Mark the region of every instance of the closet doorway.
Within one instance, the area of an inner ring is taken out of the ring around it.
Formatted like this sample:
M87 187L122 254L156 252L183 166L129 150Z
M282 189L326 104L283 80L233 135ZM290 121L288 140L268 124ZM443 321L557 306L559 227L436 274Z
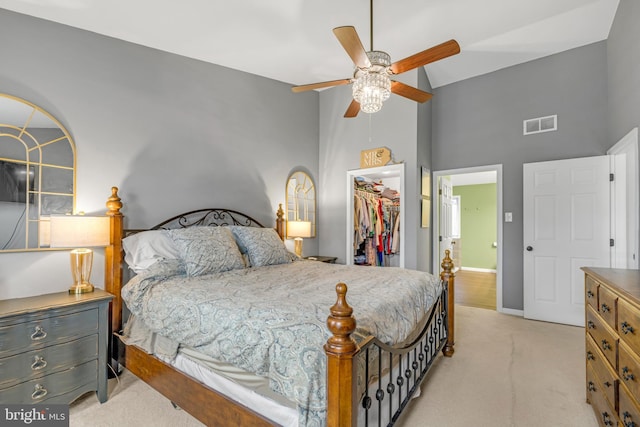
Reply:
M356 207L354 201L359 191L353 183L359 182L378 183L397 194L393 215L394 219L394 226L397 220L398 227L393 227L397 246L393 248L392 253L387 254L387 243L383 242L385 249L385 254L381 255L382 265L405 267L404 247L405 233L404 234L405 210L402 202L404 197L405 183L405 167L404 163L385 166L361 169L347 171L347 214L346 265L356 265L355 257L358 245L354 215ZM371 262L364 262L368 265L377 265Z
M438 271L445 248L450 250L456 270L456 304L465 305L494 310L503 311L502 298L502 165L491 165L433 172L434 217L433 255L434 271Z

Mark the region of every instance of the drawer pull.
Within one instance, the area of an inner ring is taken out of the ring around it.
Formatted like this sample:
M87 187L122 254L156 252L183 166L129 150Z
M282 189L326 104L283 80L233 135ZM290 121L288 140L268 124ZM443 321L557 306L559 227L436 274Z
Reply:
M623 423L625 427L636 427L636 425L632 418L631 414L627 411L626 410L623 414Z
M606 426L613 426L613 423L609 414L607 413L609 412L603 412L602 414L603 424Z
M610 311L610 307L604 303L602 303L601 306L601 311L604 312L608 312Z
M596 390L594 383L591 381L589 381L588 386L588 390L592 392L595 392Z
M594 295L592 291L590 290L587 291L587 296L588 298L592 298Z
M613 385L611 383L607 381L607 382L604 383L604 385L608 388L609 388Z
M608 340L603 339L601 342L601 343L603 350L609 350L611 349L611 345L606 341Z
M586 355L587 360L595 360L595 357L591 351L587 351L587 357Z
M46 396L48 392L44 386L40 384L36 384L35 387L35 391L31 394L33 400L41 399Z
M32 370L40 370L46 367L47 366L47 362L45 361L43 357L39 356L36 355L34 358L35 360L31 367Z
M626 381L630 381L635 379L634 374L630 372L630 369L626 366L622 368L622 378Z
M29 337L33 340L36 341L44 339L47 335L47 334L42 327L38 325L38 326L35 327L35 332Z
M588 328L591 329L595 329L595 325L593 321L589 320L587 323Z
M625 321L621 323L621 329L624 334L632 333L633 335L634 331L634 328Z

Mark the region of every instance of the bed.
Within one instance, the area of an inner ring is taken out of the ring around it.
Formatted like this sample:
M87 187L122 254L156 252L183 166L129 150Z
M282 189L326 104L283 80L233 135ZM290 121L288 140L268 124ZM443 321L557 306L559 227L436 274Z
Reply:
M299 259L281 252L284 224L282 209L278 210L275 229L266 228L245 214L225 209L205 209L178 215L148 230L125 230L116 186L106 204L111 223L111 242L105 251L105 289L115 296L111 309L111 363L114 370L124 367L206 425L284 425L317 426L392 425L400 419L411 398L420 393L420 386L440 352L449 357L454 354L454 268L447 252L440 277L403 269L335 265ZM142 267L133 278L128 278L123 247L132 235L147 236L160 231L179 247L178 261L166 259ZM207 260L195 262L210 240L202 240L202 233L224 240L231 234L243 263L229 246L223 252L225 269L207 270ZM135 337L136 324L151 334L149 339ZM163 305L175 299L172 307Z

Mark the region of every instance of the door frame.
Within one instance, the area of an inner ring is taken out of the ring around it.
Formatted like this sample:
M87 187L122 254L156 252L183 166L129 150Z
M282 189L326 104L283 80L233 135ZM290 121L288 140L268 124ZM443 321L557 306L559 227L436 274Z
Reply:
M496 189L497 193L496 204L497 243L496 266L496 311L501 312L505 312L503 305L503 287L502 283L503 271L503 223L502 219L503 213L503 184L502 163L493 165L479 166L455 169L437 171L433 171L432 190L433 199L436 203L432 203L432 215L434 227L432 242L432 257L433 271L439 271L439 243L438 238L440 218L439 219L440 210L438 194L438 181L441 176L466 174L480 172L496 171Z
M637 269L639 264L638 256L639 252L640 224L640 203L637 191L639 179L638 162L638 128L635 127L608 150L607 154L611 157L610 169L616 177L611 183L611 236L616 243L612 249L611 266L617 268ZM623 171L617 170L617 160L620 155L630 156L630 160L623 164ZM617 203L618 197L622 197L628 205L621 212L621 206ZM618 266L618 261L621 257L625 259L624 266ZM618 188L621 181L621 188ZM633 240L628 242L629 238Z

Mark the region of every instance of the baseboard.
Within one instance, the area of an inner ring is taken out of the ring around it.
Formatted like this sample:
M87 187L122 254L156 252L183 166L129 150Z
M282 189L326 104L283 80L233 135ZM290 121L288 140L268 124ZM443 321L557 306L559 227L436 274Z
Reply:
M459 269L466 271L485 272L492 273L496 273L496 269L489 269L481 268L467 267L463 266Z
M524 311L515 309L505 308L504 307L499 310L502 313L506 314L520 317L524 317Z

